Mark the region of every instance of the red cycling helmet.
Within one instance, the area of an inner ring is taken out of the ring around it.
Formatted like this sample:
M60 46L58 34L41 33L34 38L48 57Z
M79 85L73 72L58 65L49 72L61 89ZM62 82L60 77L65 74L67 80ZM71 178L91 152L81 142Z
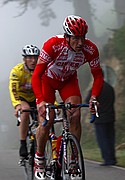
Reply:
M64 21L63 26L65 33L72 36L84 36L86 34L88 30L88 26L85 20L82 18L78 16L71 15L67 17L66 17Z

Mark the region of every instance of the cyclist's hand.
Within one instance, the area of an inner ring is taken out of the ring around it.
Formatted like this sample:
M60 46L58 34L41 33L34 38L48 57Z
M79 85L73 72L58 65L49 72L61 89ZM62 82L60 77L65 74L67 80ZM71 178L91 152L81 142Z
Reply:
M97 101L95 96L91 96L90 100L89 101L89 105L90 111L92 114L96 114L95 106L96 104L97 108L99 107L99 102ZM95 104L95 105L94 105L94 104Z
M42 103L37 104L37 108L39 115L43 117L45 120L46 112L46 102L44 101L40 102Z
M22 108L21 109L21 104L19 104L15 107L15 111L14 114L17 118L18 116L18 110L19 112Z

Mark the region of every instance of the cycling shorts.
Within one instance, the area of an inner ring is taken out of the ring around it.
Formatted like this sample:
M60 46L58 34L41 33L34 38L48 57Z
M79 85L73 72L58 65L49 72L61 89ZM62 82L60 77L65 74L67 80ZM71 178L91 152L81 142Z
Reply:
M29 102L24 98L20 96L20 100L23 101L27 102L31 108L36 108L36 100L35 100L31 102ZM30 112L30 114L32 118L33 120L34 118L33 112Z
M58 91L60 95L60 96L65 103L65 101L66 99L72 96L79 96L81 97L80 89L79 86L77 76L75 73L73 76L68 79L64 81L61 81L53 79L44 75L42 77L42 94L44 101L49 102L47 103L51 103L53 104L56 98L55 97L55 91L58 90Z
M21 101L24 101L28 103L30 107L32 107L36 108L36 100L35 100L31 102L28 101L24 98L20 96L21 97L19 97Z

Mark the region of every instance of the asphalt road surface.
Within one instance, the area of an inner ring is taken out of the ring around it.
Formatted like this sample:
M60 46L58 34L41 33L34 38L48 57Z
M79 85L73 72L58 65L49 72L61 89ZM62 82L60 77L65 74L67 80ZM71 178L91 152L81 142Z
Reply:
M25 180L24 174L22 168L18 166L18 150L0 150L0 180ZM117 166L107 167L103 167L99 165L100 164L92 161L85 161L86 171L86 180L125 180L125 168L115 167Z

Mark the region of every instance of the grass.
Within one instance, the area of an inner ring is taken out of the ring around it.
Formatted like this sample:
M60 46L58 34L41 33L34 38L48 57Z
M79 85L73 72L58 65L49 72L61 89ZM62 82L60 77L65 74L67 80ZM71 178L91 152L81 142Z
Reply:
M84 152L84 158L90 160L101 162L103 162L103 159L101 157L100 150L97 148L92 149L91 147L91 149L87 149L85 148L83 152ZM117 150L116 153L117 162L117 166L124 167L125 169L125 150Z
M118 161L117 165L123 167L125 167L125 149L121 150L118 150L116 151L117 163Z
M82 134L81 139L81 146L84 154L84 158L90 160L97 161L102 163L103 161L102 156L101 158L101 153L97 143L95 132L94 126L90 125L89 123L85 122L83 127L82 130L82 132L85 134ZM121 146L119 145L125 144L125 140L124 136L125 137L123 132L125 132L124 130L120 131L118 127L116 139L117 142L116 145L116 152L117 166L124 167L125 169L125 146ZM122 148L117 148L120 147Z

